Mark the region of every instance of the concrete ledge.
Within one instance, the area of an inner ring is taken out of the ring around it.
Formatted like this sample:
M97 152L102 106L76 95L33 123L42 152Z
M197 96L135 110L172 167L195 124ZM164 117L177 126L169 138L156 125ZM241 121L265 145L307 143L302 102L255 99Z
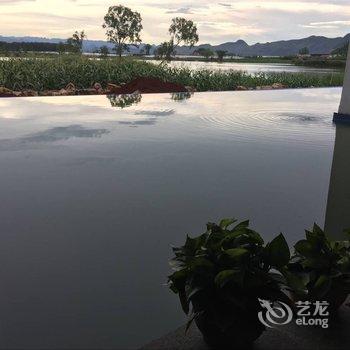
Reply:
M350 123L350 115L338 113L334 113L333 120L334 123Z
M294 324L289 325L267 330L253 345L252 350L308 350L312 349L323 350L343 350L350 348L350 308L345 306L340 310L338 319L332 322L330 329L324 329L317 327L301 327ZM185 336L185 327L181 327L173 332L142 347L141 350L208 350L209 348L204 342L201 334L195 326L193 326Z

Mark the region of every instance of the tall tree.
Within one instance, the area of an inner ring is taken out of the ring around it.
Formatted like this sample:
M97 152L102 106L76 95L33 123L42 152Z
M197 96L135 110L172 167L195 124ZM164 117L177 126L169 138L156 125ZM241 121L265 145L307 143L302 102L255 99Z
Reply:
M347 42L347 43L340 47L332 51L332 55L334 55L346 58L348 53L349 46L349 42Z
M218 57L218 61L221 62L223 62L223 60L227 53L227 51L223 50L217 50L216 53Z
M193 53L199 54L197 55L203 56L207 59L209 59L209 57L213 57L214 56L214 52L211 49L207 48L199 48Z
M104 18L105 22L102 27L106 29L106 33L108 40L116 45L116 51L120 58L124 50L128 50L128 44L137 46L141 42L140 33L143 28L141 15L137 12L132 11L130 8L121 5L117 6L111 6L108 11Z
M152 48L152 45L148 44L146 44L144 48L145 49L145 53L147 56L150 55L150 52Z
M303 47L305 48L301 48L299 51L299 54L302 55L307 55L311 52L310 51L308 47Z
M177 17L172 19L172 23L169 29L169 33L171 36L171 40L174 44L175 49L180 43L188 44L191 48L198 42L199 38L196 25L191 20L187 20L184 18Z
M172 55L176 55L176 49L181 43L188 45L192 48L199 40L199 37L197 33L197 27L192 20L186 20L185 18L177 17L172 19L172 22L169 29L170 40L167 44L167 54L166 56L167 60L170 60ZM163 47L166 45L163 43Z
M74 48L74 51L78 52L82 52L83 47L83 43L84 41L87 37L84 31L84 30L80 32L76 31L75 32L71 37L67 39L67 44Z
M160 44L160 45L155 52L155 55L160 58L163 59L163 58L169 61L171 60L171 57L174 53L174 45L172 41L166 41Z
M101 46L98 52L99 52L101 57L107 57L109 53L109 49L106 45L102 45L104 46Z

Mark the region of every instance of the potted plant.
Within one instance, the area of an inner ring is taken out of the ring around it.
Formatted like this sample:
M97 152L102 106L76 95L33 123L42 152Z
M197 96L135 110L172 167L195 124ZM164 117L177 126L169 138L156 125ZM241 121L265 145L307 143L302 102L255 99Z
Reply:
M258 299L264 299L272 301L289 301L283 291L284 282L280 273L271 269L287 266L290 256L289 248L282 234L266 245L260 235L249 227L249 221L242 222L230 228L237 220L231 219L223 219L220 224L208 223L206 232L194 238L187 237L185 245L174 249L175 258L170 262L175 271L169 278L169 285L172 291L178 294L183 310L189 317L187 329L194 320L207 344L213 347L221 347L236 346L240 348L248 346L258 338L266 328L258 319L258 313L263 309Z
M306 238L297 242L294 247L295 252L284 274L292 291L295 301L327 301L329 304L329 310L334 314L345 301L350 291L350 241L339 241L331 240L320 227L315 224L312 231L306 231Z

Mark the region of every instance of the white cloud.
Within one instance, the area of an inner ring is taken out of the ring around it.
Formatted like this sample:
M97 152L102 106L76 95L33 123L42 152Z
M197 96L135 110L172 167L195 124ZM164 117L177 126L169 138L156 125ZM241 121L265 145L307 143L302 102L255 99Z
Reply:
M174 0L170 1L154 0L127 0L124 4L140 12L143 18L144 30L142 34L143 40L152 43L159 43L167 38L167 29L173 16L183 16L191 19L198 24L201 43L207 42L218 43L225 41L243 39L251 43L257 41L261 42L313 35L342 36L347 33L350 22L350 2L346 0L331 1L321 0L223 0L219 1L211 0ZM89 39L104 39L105 35L102 25L104 15L111 4L111 0L0 0L0 11L1 35L29 35L53 37L67 37L73 31L77 29L86 29Z

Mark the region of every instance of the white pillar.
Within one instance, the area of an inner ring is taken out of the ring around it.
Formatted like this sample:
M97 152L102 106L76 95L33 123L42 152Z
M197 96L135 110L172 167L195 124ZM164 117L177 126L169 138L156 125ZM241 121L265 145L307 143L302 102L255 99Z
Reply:
M334 121L346 121L350 122L350 48L349 48L348 52L347 61L345 72L345 75L343 87L341 101L339 109L339 112L335 114L334 119ZM349 45L350 46L350 42Z
M325 232L333 239L344 240L346 237L343 232L344 229L350 229L350 164L349 160L350 138L350 125L342 124L340 123L336 125L336 136L333 159L332 169L329 188L327 208L325 223Z

